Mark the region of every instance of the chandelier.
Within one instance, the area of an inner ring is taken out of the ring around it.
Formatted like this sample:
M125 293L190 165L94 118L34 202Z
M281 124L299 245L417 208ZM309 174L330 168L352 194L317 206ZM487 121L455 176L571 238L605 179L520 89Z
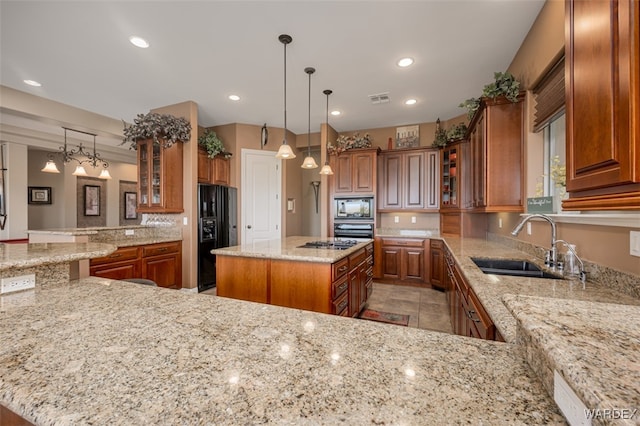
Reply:
M63 127L64 131L64 146L59 147L63 159L64 165L72 161L77 161L78 165L72 174L76 176L88 176L88 175L83 165L86 164L96 168L99 164L103 169L98 177L102 179L111 179L108 169L109 163L100 156L96 151L96 134ZM93 151L91 152L81 143L75 148L70 149L67 140L67 131L71 131L88 135L93 136ZM45 166L41 171L49 173L60 173L51 154Z

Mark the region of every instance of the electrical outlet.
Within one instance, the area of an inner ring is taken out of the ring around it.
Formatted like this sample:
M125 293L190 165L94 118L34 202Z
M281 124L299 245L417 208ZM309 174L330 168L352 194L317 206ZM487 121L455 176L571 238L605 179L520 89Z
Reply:
M399 223L399 216L394 216L394 223Z
M638 231L630 231L630 255L640 257L640 232Z
M531 223L529 222L527 222L527 235L531 235L532 234L532 230Z
M188 225L188 218L189 217L185 216L183 218L183 225L186 225L184 226Z
M128 230L125 230L125 235L128 236L134 235L134 230L130 229L126 229Z
M8 293L28 289L35 287L35 274L30 274L21 276L4 278L0 279L0 294Z
M503 227L502 218L499 218L499 222L498 225L499 223L499 228L502 228Z
M560 374L554 369L554 400L570 425L582 425L591 424L591 422L584 418L587 411L587 408Z
M412 216L411 219L411 223L415 224L416 222L417 224L417 220L416 216Z

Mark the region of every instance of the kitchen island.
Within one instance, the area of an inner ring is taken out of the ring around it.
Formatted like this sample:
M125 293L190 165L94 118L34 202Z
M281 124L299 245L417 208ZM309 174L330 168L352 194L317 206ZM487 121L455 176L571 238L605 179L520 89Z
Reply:
M365 304L372 290L373 269L373 239L340 239L296 236L292 237L212 250L216 257L216 292L218 296L308 310L345 316L357 316Z
M120 425L143 424L405 424L412 425L461 423L478 424L565 424L556 407L518 351L517 346L317 313L91 277L62 285L34 289L31 297L0 297L0 403L35 424L103 424Z

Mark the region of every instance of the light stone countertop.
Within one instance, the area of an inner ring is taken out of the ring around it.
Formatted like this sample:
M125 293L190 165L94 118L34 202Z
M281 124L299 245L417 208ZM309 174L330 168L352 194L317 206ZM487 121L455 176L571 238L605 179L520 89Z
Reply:
M153 228L145 225L133 225L131 226L117 226L109 227L105 226L97 227L73 228L54 228L39 230L27 230L26 233L29 234L41 234L64 235L92 235L96 234L101 231L111 230L130 229Z
M182 241L182 237L134 237L130 238L119 238L110 242L119 248L122 247L128 247L142 245L146 245L163 243L172 242Z
M117 249L113 244L98 243L25 243L23 244L0 244L0 271L16 268L36 267L49 264L64 263L104 256L109 254Z
M553 369L558 371L590 409L617 410L620 416L615 423L640 425L640 307L624 305L516 296L504 296L505 303L519 323L518 340L526 343L528 355L545 380L547 387L553 389ZM535 356L541 351L545 353L543 357Z
M508 247L504 245L482 239L451 237L447 236L443 238L457 262L463 274L502 335L507 342L516 342L516 320L503 303L501 298L506 294L513 294L569 300L623 304L624 305L640 305L640 299L635 298L597 283L587 281L585 289L578 280L563 280L493 275L484 273L472 262L471 257L518 259L528 260L541 265L539 260L528 254Z
M435 229L410 229L388 228L377 228L375 231L375 237L395 237L412 238L410 237L419 238L440 238L439 230Z
M517 351L517 346L379 323L103 279L93 277L58 286L25 291L0 299L0 403L38 425L69 424L292 424L398 424L415 425L464 423L475 424L565 424L552 400Z
M280 239L264 241L251 244L221 248L212 250L211 254L241 257L264 258L311 262L326 263L333 263L365 247L368 243L372 243L373 239L349 238L327 238L303 236L292 236L284 239ZM299 248L307 242L318 241L332 241L334 240L354 240L360 243L350 248L343 250L333 250L318 248Z

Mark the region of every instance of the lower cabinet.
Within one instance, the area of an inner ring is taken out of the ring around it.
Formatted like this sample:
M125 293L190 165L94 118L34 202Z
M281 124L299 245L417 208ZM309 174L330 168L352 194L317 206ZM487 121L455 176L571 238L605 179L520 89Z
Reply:
M475 293L461 273L458 266L449 251L444 247L444 253L446 268L445 287L447 298L449 304L452 327L455 334L489 340L496 340L496 329L494 324L477 297Z
M379 245L379 253L380 267L376 269L376 278L389 282L400 284L415 284L421 285L429 283L429 275L428 271L430 246L429 245L429 239L409 238L389 238L383 237L376 240Z
M175 288L181 288L182 269L181 242L163 243L139 246L125 247L119 249L107 256L91 259L90 264L90 275L105 278L117 280L124 280L134 278L143 278L152 280L162 287Z
M445 273L444 258L443 245L443 241L432 239L430 242L430 256L429 281L432 287L444 290L445 288L445 278L444 280Z

